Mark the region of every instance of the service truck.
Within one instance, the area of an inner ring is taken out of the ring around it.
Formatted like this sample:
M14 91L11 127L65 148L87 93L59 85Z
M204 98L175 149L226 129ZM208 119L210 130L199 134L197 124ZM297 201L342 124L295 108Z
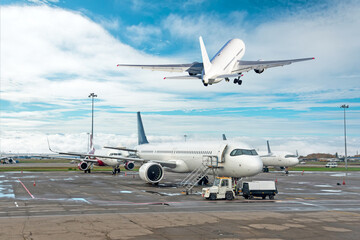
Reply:
M276 185L277 184L273 181L254 181L250 182L243 182L242 187L242 194L245 199L253 199L253 197L262 197L264 200L268 195L269 199L274 199L274 196L278 193Z
M228 177L216 177L215 179L212 187L203 188L202 191L202 196L207 199L213 200L220 199L233 200L235 196L235 194L233 189L232 178Z

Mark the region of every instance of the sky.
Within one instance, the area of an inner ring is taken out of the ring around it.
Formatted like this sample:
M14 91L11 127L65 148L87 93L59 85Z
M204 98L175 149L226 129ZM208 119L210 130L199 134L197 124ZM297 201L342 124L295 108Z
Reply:
M347 103L346 116L348 155L355 155L360 149L360 1L353 0L337 1L240 0L236 1L213 0L159 1L135 0L109 0L105 1L87 0L2 0L0 4L0 78L0 152L7 153L48 152L47 137L55 150L86 152L88 134L91 130L91 99L87 96L93 92L98 95L95 99L94 141L96 149L101 152L102 145L134 147L137 141L136 112L141 111L146 132L150 142L171 142L184 141L187 134L187 141L221 140L221 134L225 133L228 139L245 142L259 150L266 150L266 140L270 140L272 150L299 151L300 156L315 153L335 153L344 154L344 113L340 106ZM241 38L247 46L243 60L275 60L311 57L315 60L265 70L262 74L251 72L244 73L242 86L225 81L205 88L200 80L163 80L172 73L117 67L119 63L146 64L190 63L201 60L198 36L202 36L210 58L231 38Z

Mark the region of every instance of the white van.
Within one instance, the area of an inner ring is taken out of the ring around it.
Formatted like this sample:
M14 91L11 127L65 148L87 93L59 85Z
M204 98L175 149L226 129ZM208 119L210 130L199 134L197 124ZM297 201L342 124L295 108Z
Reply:
M326 168L333 168L338 167L337 163L335 162L329 162L326 164Z

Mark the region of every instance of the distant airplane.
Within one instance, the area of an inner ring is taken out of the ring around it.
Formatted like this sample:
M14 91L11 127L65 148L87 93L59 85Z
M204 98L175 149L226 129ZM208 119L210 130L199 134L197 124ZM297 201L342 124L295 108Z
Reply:
M1 157L0 160L1 163L4 164L15 164L18 162L12 158L14 157Z
M201 79L205 87L206 86L215 84L225 79L225 81L229 82L230 78L234 78L234 83L240 85L242 84L241 76L243 76L242 73L252 70L259 74L265 71L265 69L275 67L287 65L296 62L305 61L314 59L313 57L307 58L284 60L262 61L264 60L252 61L245 61L241 60L245 52L245 45L243 41L239 39L231 39L220 49L210 61L202 38L200 35L199 39L203 63L196 62L185 64L152 65L117 64L118 67L134 67L153 70L172 72L188 72L189 75L181 76L166 77L163 79Z
M268 167L271 166L275 167L277 169L285 170L285 173L289 174L288 173L288 168L299 164L298 154L294 154L289 152L279 151L272 152L270 148L269 141L267 141L267 144L268 152L259 152L259 153L264 165L263 172L268 172L269 171Z
M122 155L122 153L109 153L109 156L103 156L95 155L95 149L93 145L93 137L91 133L90 135L90 150L87 154L83 153L69 152L59 152L53 151L50 147L50 143L49 146L49 150L53 152L57 153L61 155L73 156L77 156L81 158L67 158L69 160L75 161L79 161L78 166L79 170L85 171L83 172L86 173L91 173L91 169L92 169L94 165L99 166L110 166L114 168L112 172L115 176L116 173L120 173L120 164L124 164L125 169L129 170L133 170L135 166L134 162L132 161L124 160L126 161L115 159L112 157ZM65 159L66 158L61 158L61 159Z
M218 175L237 178L253 176L261 172L263 167L262 161L256 151L246 144L238 142L236 143L223 143L222 141L210 142L191 142L151 144L147 140L141 118L140 112L137 113L138 133L138 145L133 149L109 147L104 148L117 149L123 151L128 151L134 153L138 157L128 156L130 157L118 156L105 156L86 154L80 156L98 158L110 158L125 162L138 162L142 164L139 170L139 175L141 179L148 183L152 183L156 184L163 180L165 169L175 172L182 173L188 173L205 167L209 169L216 169ZM67 154L69 153L57 152L61 154ZM210 164L212 168L209 168Z
M295 165L299 164L298 153L295 155L289 152L279 151L272 152L270 148L269 140L268 142L267 140L267 145L268 151L266 152L260 152L259 150L260 157L263 163L263 172L269 172L269 171L268 167L271 166L277 169L286 171L284 172L288 174L288 167L297 166ZM227 140L225 134L222 134L223 140Z

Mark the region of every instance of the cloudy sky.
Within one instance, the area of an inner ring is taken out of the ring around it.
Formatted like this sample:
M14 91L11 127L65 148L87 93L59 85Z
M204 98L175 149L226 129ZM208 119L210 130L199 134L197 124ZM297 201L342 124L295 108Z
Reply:
M119 145L133 147L137 142L136 112L141 110L146 131L151 142L172 141L183 141L186 133L188 141L221 139L221 134L225 133L229 139L244 141L261 150L265 150L267 138L271 141L272 150L297 150L303 155L315 152L344 153L343 116L342 104L351 105L347 112L348 153L353 156L360 148L360 1L349 0L339 1L325 0L321 1L251 0L228 1L220 0L155 1L139 0L33 0L29 1L1 0L1 30L0 152L47 152L47 136L55 150L86 151L88 134L91 126L91 99L87 97L92 91L98 96L95 100L95 146L100 150L103 145ZM243 60L274 60L309 57L315 57L315 60L267 70L260 75L250 71L244 75L242 86L224 82L205 88L199 80L162 80L170 73L115 67L119 63L147 64L188 63L201 60L198 36L203 37L210 58L231 38L241 38L247 46Z

